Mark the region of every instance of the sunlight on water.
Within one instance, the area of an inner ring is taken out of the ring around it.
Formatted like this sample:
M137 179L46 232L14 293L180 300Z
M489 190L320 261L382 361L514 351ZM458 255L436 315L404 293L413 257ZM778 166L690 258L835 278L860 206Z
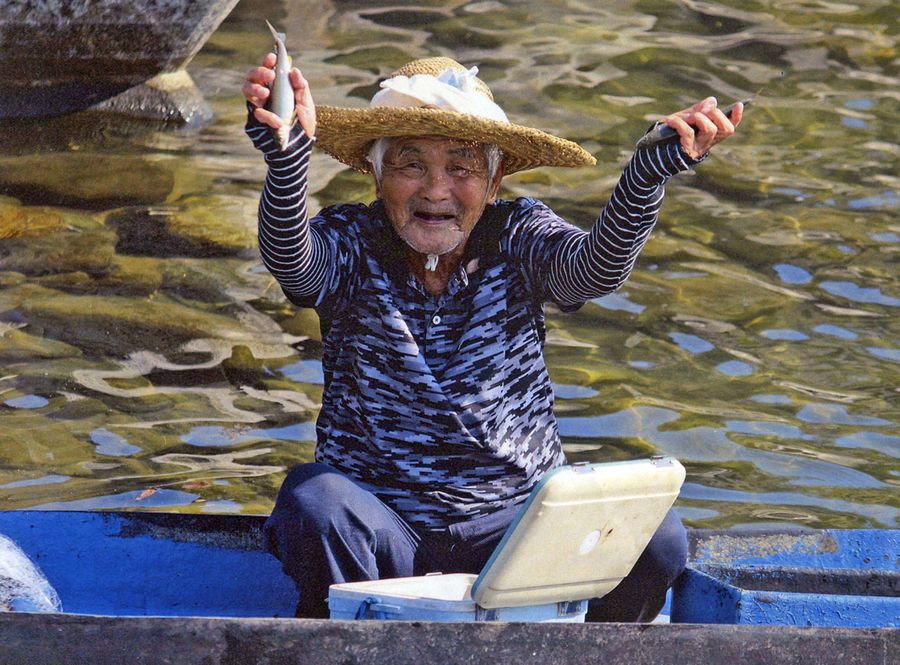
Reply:
M411 58L441 54L478 67L513 121L546 129L581 143L599 159L596 169L527 171L504 179L501 197L535 196L584 229L597 216L637 138L658 117L712 94L723 104L756 95L739 133L695 171L670 182L661 220L625 288L567 315L548 310L547 354L565 448L570 461L631 459L661 452L680 458L689 476L678 505L688 524L710 527L785 522L815 527L897 527L900 514L898 279L900 184L897 6L886 0L827 2L630 0L610 6L573 0L388 3L243 0L190 65L190 72L217 116L203 129L162 128L86 114L0 127L0 500L3 508L118 509L266 513L288 467L312 458L323 381L320 332L315 314L291 308L260 264L255 246L255 214L265 166L243 134L242 77L270 46L265 17L282 27L319 103L363 106L380 79ZM340 201L369 201L374 193L370 182L317 152L312 160L312 208Z

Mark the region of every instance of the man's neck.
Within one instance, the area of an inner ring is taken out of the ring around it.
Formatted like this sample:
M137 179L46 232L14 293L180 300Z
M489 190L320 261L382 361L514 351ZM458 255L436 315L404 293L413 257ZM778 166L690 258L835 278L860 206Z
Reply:
M429 258L427 254L420 253L407 246L406 251L407 265L412 273L432 296L439 296L445 292L451 276L458 269L464 253L465 242L452 251L439 257L434 270L425 269Z

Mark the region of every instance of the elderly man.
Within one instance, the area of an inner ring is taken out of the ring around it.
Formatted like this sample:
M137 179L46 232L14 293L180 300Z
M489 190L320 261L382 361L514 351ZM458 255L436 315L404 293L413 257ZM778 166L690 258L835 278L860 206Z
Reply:
M586 233L562 220L541 202L526 197L507 202L497 198L502 175L537 166L584 166L596 162L590 154L571 142L510 122L476 73L445 57L412 61L389 77L368 108L315 107L306 81L296 68L290 73L298 119L283 150L272 133L284 123L264 108L274 76L274 54L247 75L243 90L251 108L246 131L269 165L259 210L259 245L264 262L294 305L314 308L321 319L325 390L317 427L316 462L297 466L286 478L266 527L268 546L300 589L298 616L325 616L328 584L439 572L478 572L540 477L565 461L553 411L553 392L543 357L545 302L570 313L590 299L615 291L624 282L657 219L667 178L696 164L712 146L731 135L742 114L739 106L729 120L710 98L664 120L679 133L680 142L636 151L593 229ZM611 594L590 604L589 620L651 620L662 606L666 590L685 565L685 529L671 511L628 577ZM307 214L308 163L314 143L350 167L374 174L377 199L371 205L333 205L310 219Z

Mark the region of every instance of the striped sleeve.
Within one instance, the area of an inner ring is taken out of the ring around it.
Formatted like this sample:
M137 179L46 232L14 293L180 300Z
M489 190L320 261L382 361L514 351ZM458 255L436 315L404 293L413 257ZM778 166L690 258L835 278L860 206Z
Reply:
M658 218L664 194L665 183L670 177L699 163L687 156L678 144L662 144L652 148L637 150L626 167L605 207L590 231L585 232L563 221L543 204L537 204L530 209L526 225L534 232L522 234L534 241L521 243L519 251L524 253L524 267L531 275L531 281L543 291L543 300L549 300L567 310L575 309L588 300L616 291L626 281Z
M314 140L309 138L297 123L293 127L287 147L282 151L278 146L269 127L256 121L251 112L245 130L255 147L262 152L268 168L258 210L258 244L264 265L279 283L289 299L297 303L309 301L321 293L326 282L331 250L328 242L311 227L307 208L308 168Z

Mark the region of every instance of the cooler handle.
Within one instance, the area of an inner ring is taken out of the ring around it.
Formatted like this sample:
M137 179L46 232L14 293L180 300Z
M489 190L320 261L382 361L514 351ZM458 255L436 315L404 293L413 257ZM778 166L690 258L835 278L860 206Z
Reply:
M399 615L402 609L396 605L385 604L378 597L368 597L360 603L355 618L356 620L373 619L386 620L386 614L395 614Z

